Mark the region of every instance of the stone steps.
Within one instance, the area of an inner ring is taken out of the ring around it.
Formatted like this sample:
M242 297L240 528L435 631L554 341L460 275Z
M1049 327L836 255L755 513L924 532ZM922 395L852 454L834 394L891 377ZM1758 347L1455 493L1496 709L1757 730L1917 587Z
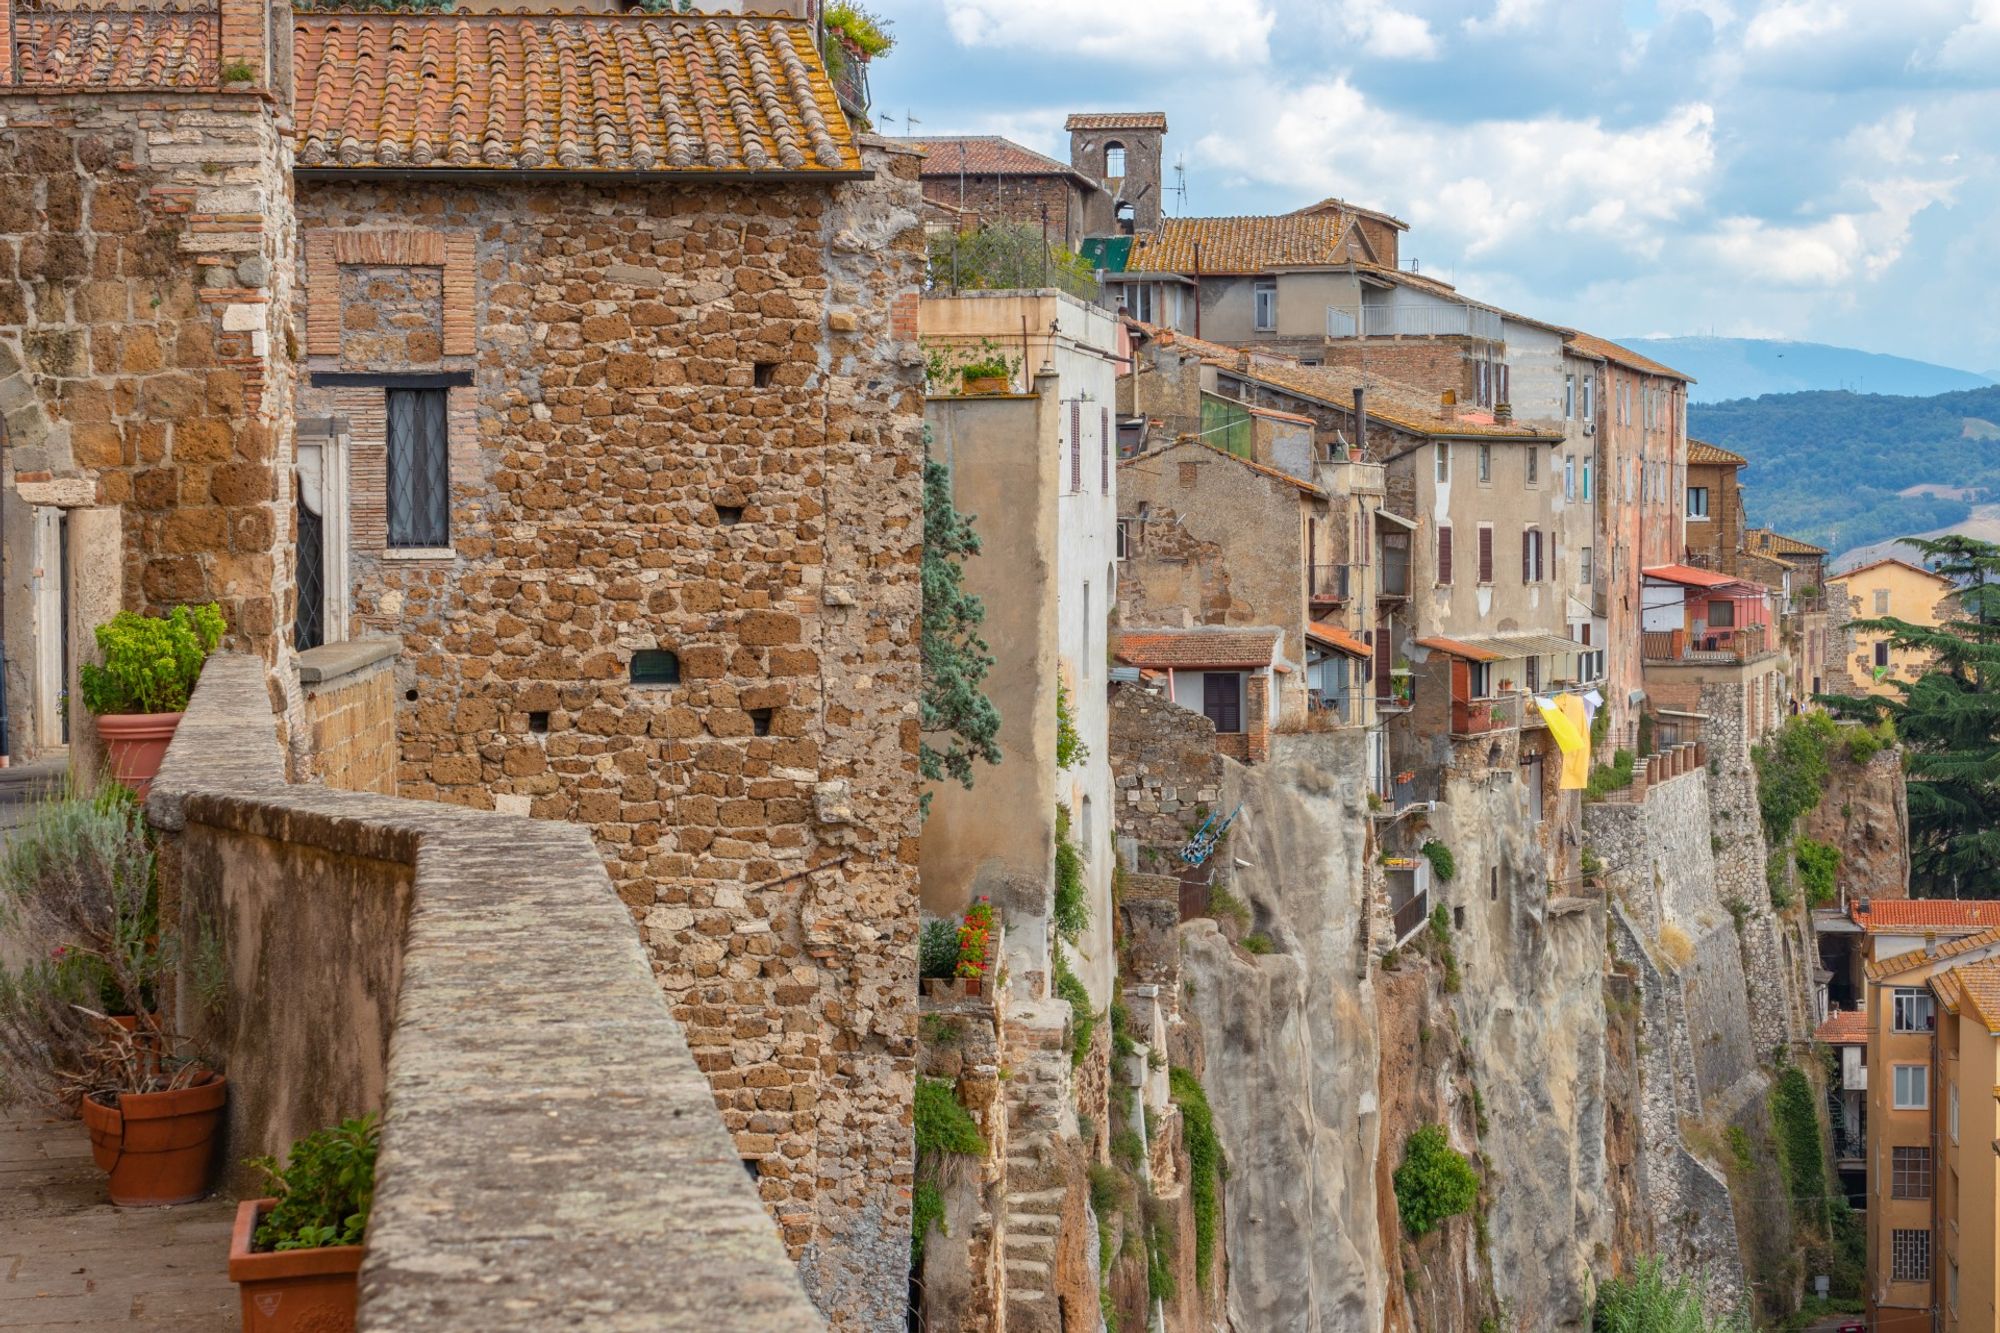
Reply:
M1040 1212L1016 1212L1013 1208L1014 1201L1010 1199L1006 1219L1011 1239L1013 1232L1028 1235L1053 1235L1059 1232L1061 1220L1059 1214ZM1061 1196L1062 1191L1051 1191L1054 1195Z

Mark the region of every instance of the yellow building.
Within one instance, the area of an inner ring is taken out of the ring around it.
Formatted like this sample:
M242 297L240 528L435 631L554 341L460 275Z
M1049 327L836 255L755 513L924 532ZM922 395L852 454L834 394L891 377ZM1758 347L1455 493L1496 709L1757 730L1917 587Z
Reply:
M2000 957L1948 969L1931 981L1939 1009L1937 1040L1941 1108L1937 1117L1936 1246L1938 1256L1935 1292L1942 1333L1989 1333L2000 1326L2000 1301L1996 1301L1996 1271L2000 1271L2000 1242L1996 1242L1996 1200L2000 1200L1996 1145L2000 1143Z
M1953 973L2000 978L2000 927L1940 943L1934 934L1914 949L1867 964L1867 1134L1869 1155L1867 1225L1869 1328L1877 1333L1919 1333L1937 1328L1993 1329L1994 1205L1994 1039L1983 1037L1984 1050L1965 1054L1970 1036L1983 1029L1983 1019L1967 1020L1967 983ZM1986 1309L1985 1322L1936 1323L1934 1317L1957 1291L1961 1310ZM1966 1090L1980 1088L1982 1104L1970 1121L1965 1120ZM1963 1142L1977 1146L1984 1158L1955 1154L1954 1124ZM1983 1305L1964 1304L1975 1288Z
M1893 557L1866 564L1828 581L1833 597L1847 597L1854 619L1894 617L1915 625L1934 626L1941 623L1948 608L1939 605L1953 587L1950 581L1928 570ZM1926 665L1928 654L1890 647L1887 634L1856 629L1849 632L1850 649L1844 664L1857 692L1881 695L1894 695L1893 681L1913 681Z

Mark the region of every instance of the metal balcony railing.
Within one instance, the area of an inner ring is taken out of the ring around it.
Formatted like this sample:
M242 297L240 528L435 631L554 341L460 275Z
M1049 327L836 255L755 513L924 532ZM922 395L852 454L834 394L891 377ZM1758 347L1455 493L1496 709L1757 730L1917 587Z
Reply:
M1642 657L1644 661L1657 663L1688 662L1738 663L1751 660L1769 651L1770 635L1767 625L1752 625L1734 629L1706 629L1695 635L1683 630L1642 632Z
M1492 698L1474 699L1454 699L1452 703L1452 734L1456 736L1474 736L1515 729L1520 726L1522 714L1522 695L1510 692Z
M1354 567L1349 564L1337 563L1333 564L1317 564L1311 567L1310 582L1310 598L1316 602L1345 602L1351 595L1352 571Z
M1381 305L1363 305L1357 312L1334 307L1327 307L1327 334L1329 338L1366 337L1430 337L1463 336L1498 342L1503 340L1502 317L1495 311L1461 305L1418 303L1396 303Z
M1409 595L1409 555L1407 551L1384 547L1379 568L1377 591L1378 597L1405 598Z

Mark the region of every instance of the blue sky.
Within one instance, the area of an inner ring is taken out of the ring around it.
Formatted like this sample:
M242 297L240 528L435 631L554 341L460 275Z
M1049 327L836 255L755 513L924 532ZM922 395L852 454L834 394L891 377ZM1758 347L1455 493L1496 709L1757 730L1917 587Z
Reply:
M1189 214L1279 212L1333 193L1387 210L1412 223L1403 254L1480 298L1613 337L1699 333L1808 339L2000 373L2000 0L1211 0L878 0L900 43L871 73L882 130L936 134L996 132L1065 159L1069 110L1165 110L1169 119L1168 159L1185 161Z

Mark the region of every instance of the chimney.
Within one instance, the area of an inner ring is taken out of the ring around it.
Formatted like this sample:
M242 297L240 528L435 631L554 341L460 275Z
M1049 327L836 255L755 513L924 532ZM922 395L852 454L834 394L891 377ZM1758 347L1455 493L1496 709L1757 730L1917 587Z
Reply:
M1367 429L1368 425L1366 391L1365 387L1357 386L1353 391L1354 448L1359 451L1359 457L1367 458Z
M1865 896L1859 899L1856 908L1856 915L1866 915L1870 913L1872 905L1872 898Z
M1510 401L1497 403L1494 409L1494 420L1500 424L1510 424L1513 420L1513 412Z
M1455 390L1447 389L1442 392L1440 403L1440 416L1447 421L1456 421L1458 417L1458 404Z
M1924 950L1926 957L1934 957L1937 951L1937 938L1935 930L1926 930L1924 938Z
M1248 373L1251 368L1251 357L1248 350L1238 352L1235 363L1235 369L1242 373Z

